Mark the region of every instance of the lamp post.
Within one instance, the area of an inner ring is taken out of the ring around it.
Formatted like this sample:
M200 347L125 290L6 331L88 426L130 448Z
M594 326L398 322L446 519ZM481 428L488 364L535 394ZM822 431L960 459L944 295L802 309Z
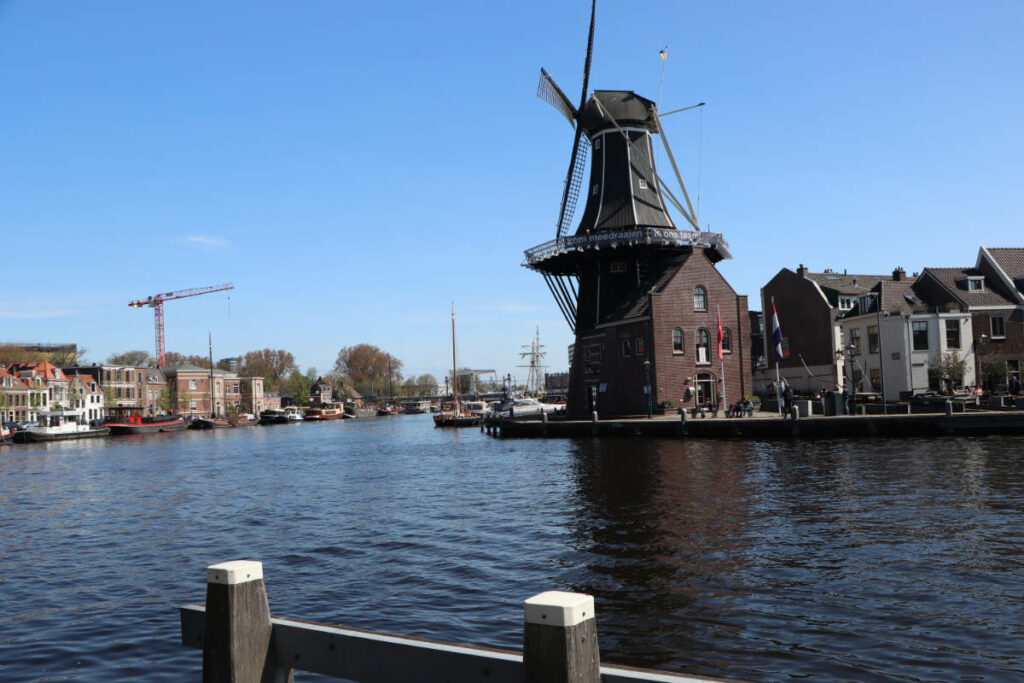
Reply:
M855 414L856 398L856 386L854 370L854 360L856 353L856 347L851 343L846 347L846 351L849 367L850 384L851 390L849 391L850 405L848 408L850 414Z
M647 415L649 419L652 414L651 368L651 364L650 360L645 360L644 364L646 379L645 393L647 394Z
M875 292L876 314L877 343L878 345L879 361L880 379L882 398L882 413L887 414L884 374L884 356L882 350L881 315L881 292Z

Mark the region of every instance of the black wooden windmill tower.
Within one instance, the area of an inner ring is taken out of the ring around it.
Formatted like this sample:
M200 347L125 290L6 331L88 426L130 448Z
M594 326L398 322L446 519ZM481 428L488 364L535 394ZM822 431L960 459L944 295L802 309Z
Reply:
M700 230L698 220L663 131L655 103L628 90L596 90L588 97L589 76L593 47L596 0L593 1L579 107L575 106L543 68L537 95L554 106L576 129L554 239L525 251L525 266L543 275L561 311L576 336L570 376L570 413L583 414L594 408L599 394L613 391L607 384L629 385L628 367L610 367L609 356L623 357L625 345L588 341L597 337L596 332L644 318L649 292L673 276L683 261L696 250L702 251L712 263L731 257L722 235ZM682 201L669 188L655 167L654 134L659 134L678 186ZM585 192L586 204L574 235L567 234L580 192ZM666 207L666 200L687 222L686 230L678 230ZM584 170L588 147L592 150L589 182L584 183ZM633 363L649 376L652 369L641 362ZM630 412L625 404L619 412Z

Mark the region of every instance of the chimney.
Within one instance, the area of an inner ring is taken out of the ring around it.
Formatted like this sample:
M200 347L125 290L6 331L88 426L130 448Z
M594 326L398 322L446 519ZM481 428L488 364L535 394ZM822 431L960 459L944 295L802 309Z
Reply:
M807 273L808 272L806 267L801 263L798 268L797 271L798 276L802 277L806 277Z
M906 272L902 267L898 267L892 271L892 280L897 283L906 279Z

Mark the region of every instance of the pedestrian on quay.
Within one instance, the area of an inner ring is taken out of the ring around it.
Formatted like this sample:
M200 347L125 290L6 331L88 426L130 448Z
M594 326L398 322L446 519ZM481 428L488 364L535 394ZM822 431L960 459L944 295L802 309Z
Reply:
M784 405L784 413L787 417L791 414L791 410L793 403L793 392L789 383L785 381L783 393Z
M1021 392L1021 383L1019 377L1016 375L1012 375L1009 385L1009 394L1015 397Z

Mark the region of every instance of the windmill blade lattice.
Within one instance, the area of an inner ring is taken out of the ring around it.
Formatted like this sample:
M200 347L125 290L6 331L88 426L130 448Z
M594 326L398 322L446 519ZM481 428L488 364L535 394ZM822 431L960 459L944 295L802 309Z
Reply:
M589 144L589 140L584 136L579 136L576 151L573 157L572 164L566 180L567 185L557 227L556 238L562 237L571 223L573 218L582 183Z
M577 111L564 93L558 86L550 75L542 68L537 90L537 97L549 103L567 119L570 124L575 127L575 120Z

